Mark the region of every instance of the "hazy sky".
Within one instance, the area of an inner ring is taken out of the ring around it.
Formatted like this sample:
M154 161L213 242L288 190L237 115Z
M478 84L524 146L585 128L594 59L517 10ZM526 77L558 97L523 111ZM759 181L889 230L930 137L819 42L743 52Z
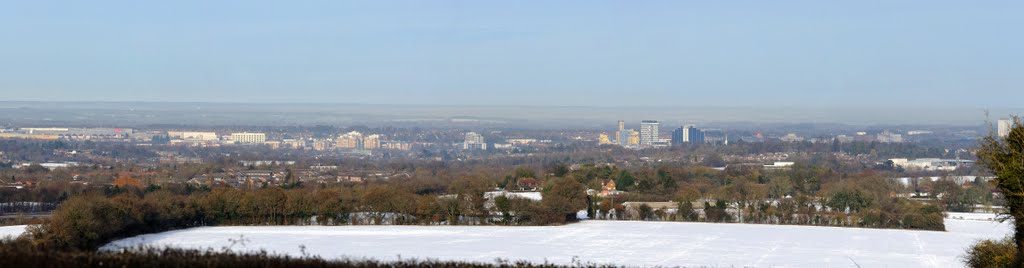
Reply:
M379 1L176 1L9 1L0 6L0 100L323 102L400 104L506 104L608 106L623 105L788 107L914 106L1021 107L1024 96L1024 1L748 1Z

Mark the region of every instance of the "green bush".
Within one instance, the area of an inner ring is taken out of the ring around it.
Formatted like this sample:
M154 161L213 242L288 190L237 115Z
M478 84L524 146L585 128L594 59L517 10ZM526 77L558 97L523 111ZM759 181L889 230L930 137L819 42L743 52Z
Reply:
M980 241L968 249L967 254L964 259L964 263L969 267L982 268L1013 267L1014 258L1017 252L1016 246L1011 238L1009 237L999 240L984 240Z

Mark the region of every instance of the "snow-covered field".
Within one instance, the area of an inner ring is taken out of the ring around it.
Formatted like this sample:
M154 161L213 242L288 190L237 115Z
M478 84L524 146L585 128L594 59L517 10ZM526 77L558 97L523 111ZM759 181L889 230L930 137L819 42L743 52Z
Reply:
M947 219L948 232L798 226L660 222L591 221L563 226L539 227L459 226L344 226L206 227L144 235L112 242L102 249L109 250L145 245L197 249L266 250L273 253L302 256L302 246L308 254L329 258L349 257L388 260L412 258L492 262L499 258L505 259L570 264L574 257L586 262L634 265L746 267L947 267L963 267L959 258L967 247L980 238L1002 238L1012 230L1009 224L990 221Z
M14 226L0 226L0 240L10 239L19 236L25 232L27 225L16 225Z
M973 213L951 212L946 212L946 219L974 220L989 221L995 221L999 220L997 214L993 213Z

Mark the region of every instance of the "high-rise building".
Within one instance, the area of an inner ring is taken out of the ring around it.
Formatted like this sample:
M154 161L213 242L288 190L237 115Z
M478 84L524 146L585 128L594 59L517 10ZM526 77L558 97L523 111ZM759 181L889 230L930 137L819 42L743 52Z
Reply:
M671 141L671 145L675 146L679 146L683 144L685 139L684 138L684 127L680 127L673 130L672 135Z
M1009 119L1003 118L1005 119L999 119L997 122L997 133L998 137L1002 138L1006 138L1009 134L1012 127L1012 121Z
M685 125L681 127L682 134L682 142L685 143L690 143L692 139L693 133L696 129L693 125Z
M361 132L353 131L348 133L340 135L336 141L336 147L344 149L358 149L363 148L363 136Z
M618 122L618 126L617 130L615 134L616 138L616 143L617 143L621 146L628 146L629 144L629 134L630 134L625 128L624 122L623 120L619 120Z
M373 134L371 135L365 136L363 139L362 148L365 149L380 149L381 147L380 136L377 134Z
M697 128L693 125L685 125L680 128L680 132L681 138L682 143L699 144L704 143L705 137L703 131Z
M251 144L264 143L266 140L266 135L263 133L253 133L243 132L241 133L231 133L230 137L232 142L239 143Z
M641 120L640 135L640 139L639 143L643 146L653 146L655 142L659 141L659 127L660 123L655 120Z
M632 129L627 129L628 133L627 145L625 146L638 146L641 138L640 132L638 132Z
M473 149L486 150L487 146L482 135L474 132L469 132L465 134L465 139L463 145L463 149L469 150Z
M605 145L612 144L612 143L607 134L605 133L600 133L598 139L598 144L601 145Z

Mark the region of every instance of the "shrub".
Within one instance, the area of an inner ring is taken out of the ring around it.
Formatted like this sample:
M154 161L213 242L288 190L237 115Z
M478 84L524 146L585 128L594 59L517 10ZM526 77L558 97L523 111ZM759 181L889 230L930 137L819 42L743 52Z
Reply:
M523 261L513 261L502 260L496 263L405 259L394 261L381 261L369 259L325 259L315 256L308 256L299 258L270 254L266 252L238 253L209 250L189 250L144 248L118 252L83 250L69 250L53 251L32 249L25 240L8 242L0 242L0 257L3 267L69 267L150 267L154 268L165 267L262 267L266 268L305 267L362 267L366 268L387 267L393 268L420 267L536 267L540 268L571 267L546 263L536 264ZM616 267L609 265L601 265L590 263L575 263L572 267Z
M1014 258L1018 252L1012 238L1008 237L1000 240L983 240L969 248L967 254L964 258L964 262L968 267L982 268L1013 267Z

